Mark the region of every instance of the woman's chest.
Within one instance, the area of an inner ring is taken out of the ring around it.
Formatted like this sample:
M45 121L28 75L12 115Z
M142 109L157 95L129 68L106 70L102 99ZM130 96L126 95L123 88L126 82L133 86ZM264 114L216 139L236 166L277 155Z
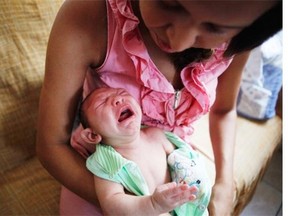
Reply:
M155 51L155 55L153 52L150 54L150 56L153 62L156 66L158 70L167 80L174 88L175 89L182 89L183 87L183 85L180 74L180 71L177 71L175 66L171 60L170 56L167 54Z

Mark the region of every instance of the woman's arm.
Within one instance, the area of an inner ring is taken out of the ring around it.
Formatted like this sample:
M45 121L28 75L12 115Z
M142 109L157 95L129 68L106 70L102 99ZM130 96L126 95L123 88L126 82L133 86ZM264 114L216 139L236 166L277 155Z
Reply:
M154 215L158 215L170 212L170 211L188 201L192 201L196 198L194 194L195 194L197 190L196 186L190 187L188 185L182 184L178 185L174 182L165 184L157 187L153 194L145 196L140 196L125 194L123 186L117 183L110 181L94 176L95 186L96 193L100 203L102 209L105 215L135 215L139 216Z
M66 187L90 202L97 203L96 194L95 194L93 177L86 168L84 159L70 147L70 137L74 118L76 114L77 106L82 92L82 88L86 72L89 68L98 66L103 60L105 55L106 45L106 26L105 13L103 14L106 10L105 1L66 1L60 10L54 23L49 40L46 59L45 76L40 98L37 135L37 153L39 158L43 165L49 172L53 176Z
M209 125L210 134L214 152L216 171L216 175L215 184L212 191L212 195L209 207L209 211L211 215L222 215L220 216L230 215L232 208L234 193L233 165L235 140L236 120L237 113L236 112L236 105L238 93L240 85L242 71L245 65L250 52L246 52L235 56L231 64L224 73L220 76L216 96L216 100L210 112Z

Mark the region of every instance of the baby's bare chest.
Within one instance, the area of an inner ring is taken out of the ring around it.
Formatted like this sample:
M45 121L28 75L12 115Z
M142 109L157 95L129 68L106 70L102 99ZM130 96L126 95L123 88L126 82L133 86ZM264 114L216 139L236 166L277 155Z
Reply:
M167 162L167 158L166 154L164 150L151 149L151 150L148 155L143 153L140 157L139 155L139 161L136 161L147 184L151 193L155 190L156 187L162 184L167 183L171 180L168 168Z

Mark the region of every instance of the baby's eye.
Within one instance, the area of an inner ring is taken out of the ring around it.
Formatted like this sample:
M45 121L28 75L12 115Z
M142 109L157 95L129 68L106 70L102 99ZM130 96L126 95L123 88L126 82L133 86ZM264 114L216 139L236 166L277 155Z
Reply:
M107 100L108 99L98 99L94 104L94 108L95 110L99 108L104 105Z
M98 103L95 107L95 109L97 109L101 107L104 103L103 101L102 103Z
M129 95L129 94L126 90L122 89L124 90L121 90L117 93L120 95Z

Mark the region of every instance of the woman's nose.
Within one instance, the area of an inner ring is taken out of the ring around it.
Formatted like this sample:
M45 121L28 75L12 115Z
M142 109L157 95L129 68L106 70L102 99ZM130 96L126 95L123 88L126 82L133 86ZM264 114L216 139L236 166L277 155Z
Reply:
M177 24L169 26L166 31L170 46L174 51L179 52L192 47L195 44L198 37L200 33L196 27L184 25L175 25Z

